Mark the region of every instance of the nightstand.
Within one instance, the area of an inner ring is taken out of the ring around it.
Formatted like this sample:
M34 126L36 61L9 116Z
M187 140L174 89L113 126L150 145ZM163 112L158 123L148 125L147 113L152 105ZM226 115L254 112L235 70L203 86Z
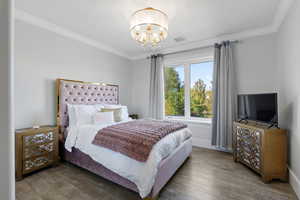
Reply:
M24 177L22 176L48 166L57 164L59 159L58 142L58 128L55 126L41 126L40 128L32 129L34 128L20 129L16 130L15 135L16 157L16 179L20 180Z

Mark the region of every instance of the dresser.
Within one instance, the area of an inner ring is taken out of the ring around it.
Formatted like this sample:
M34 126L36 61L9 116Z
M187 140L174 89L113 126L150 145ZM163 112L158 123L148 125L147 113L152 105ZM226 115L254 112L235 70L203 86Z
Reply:
M277 128L268 128L267 126L253 122L250 122L246 124L237 122L234 122L233 131L233 145L234 161L242 163L261 175L262 179L265 183L269 182L273 179L279 179L283 181L287 181L287 133L285 130Z
M52 165L56 164L59 159L58 142L58 128L53 126L43 126L36 129L31 128L25 129L20 129L16 130L15 134L16 160L16 179L20 180L24 177L22 176L27 174L43 168Z

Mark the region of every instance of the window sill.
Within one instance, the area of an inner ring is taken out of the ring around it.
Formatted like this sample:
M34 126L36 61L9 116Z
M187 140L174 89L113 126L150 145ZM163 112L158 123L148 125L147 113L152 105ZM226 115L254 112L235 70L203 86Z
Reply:
M212 121L211 119L207 119L201 118L203 119L188 119L177 117L165 117L166 120L174 121L178 121L186 123L201 124L207 125L211 125Z

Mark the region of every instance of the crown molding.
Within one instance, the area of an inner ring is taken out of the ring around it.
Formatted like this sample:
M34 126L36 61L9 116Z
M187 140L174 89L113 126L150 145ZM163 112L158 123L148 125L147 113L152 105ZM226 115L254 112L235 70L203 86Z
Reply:
M295 0L281 0L278 5L277 8L277 10L273 20L272 27L273 28L275 32L277 32L284 21L291 7Z
M207 47L212 46L213 44L228 40L232 41L235 40L243 40L245 39L254 37L259 36L271 34L276 32L273 27L274 26L267 26L269 27L254 29L248 30L236 33L228 34L226 34L216 37L198 41L194 41L183 44L165 48L156 53L160 53L164 54L172 52L181 51L192 49ZM145 59L145 58L150 55L146 53L135 57L130 57L134 60Z
M271 34L277 32L282 24L290 9L292 4L296 0L280 0L275 14L273 20L271 24L265 27L247 30L235 33L230 34L226 34L202 40L197 41L193 41L186 43L164 48L156 53L168 53L176 51L181 51L191 49L204 47L226 40L242 40L253 37ZM32 15L19 9L15 9L15 19L21 21L28 23L55 33L81 42L107 52L126 58L132 60L137 60L146 58L151 53L140 54L136 56L131 56L117 50L109 46L87 37L65 28L57 25L46 20Z
M131 59L130 56L125 53L119 51L109 46L92 39L84 36L68 29L57 25L53 23L39 17L30 14L24 11L19 9L15 9L15 19L24 22L38 27L55 33L62 36L75 40L104 51L120 56L127 59Z
M236 33L228 34L221 35L213 38L209 38L204 40L194 41L170 47L167 47L157 52L158 53L163 53L161 54L185 50L205 47L227 40L242 40L253 37L259 36L266 35L278 32L280 27L288 13L292 5L295 0L280 0L279 5L278 3L277 9L272 22L271 24L265 27L261 28L247 30ZM145 59L149 54L150 53L146 53L141 55L140 55L130 58L133 60Z

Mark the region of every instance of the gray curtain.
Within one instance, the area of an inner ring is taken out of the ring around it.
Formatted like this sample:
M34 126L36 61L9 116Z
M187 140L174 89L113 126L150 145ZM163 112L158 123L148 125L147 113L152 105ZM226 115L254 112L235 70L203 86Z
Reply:
M153 118L154 119L163 119L164 102L163 99L164 94L164 90L163 73L164 75L163 56L161 55L152 55L151 58L151 63L150 82L149 113L149 117Z
M232 126L235 119L236 113L236 96L235 75L235 71L233 61L233 51L231 42L228 41L221 44L215 44L214 62L213 93L213 109L212 132L212 144L221 150L228 151L232 150Z

